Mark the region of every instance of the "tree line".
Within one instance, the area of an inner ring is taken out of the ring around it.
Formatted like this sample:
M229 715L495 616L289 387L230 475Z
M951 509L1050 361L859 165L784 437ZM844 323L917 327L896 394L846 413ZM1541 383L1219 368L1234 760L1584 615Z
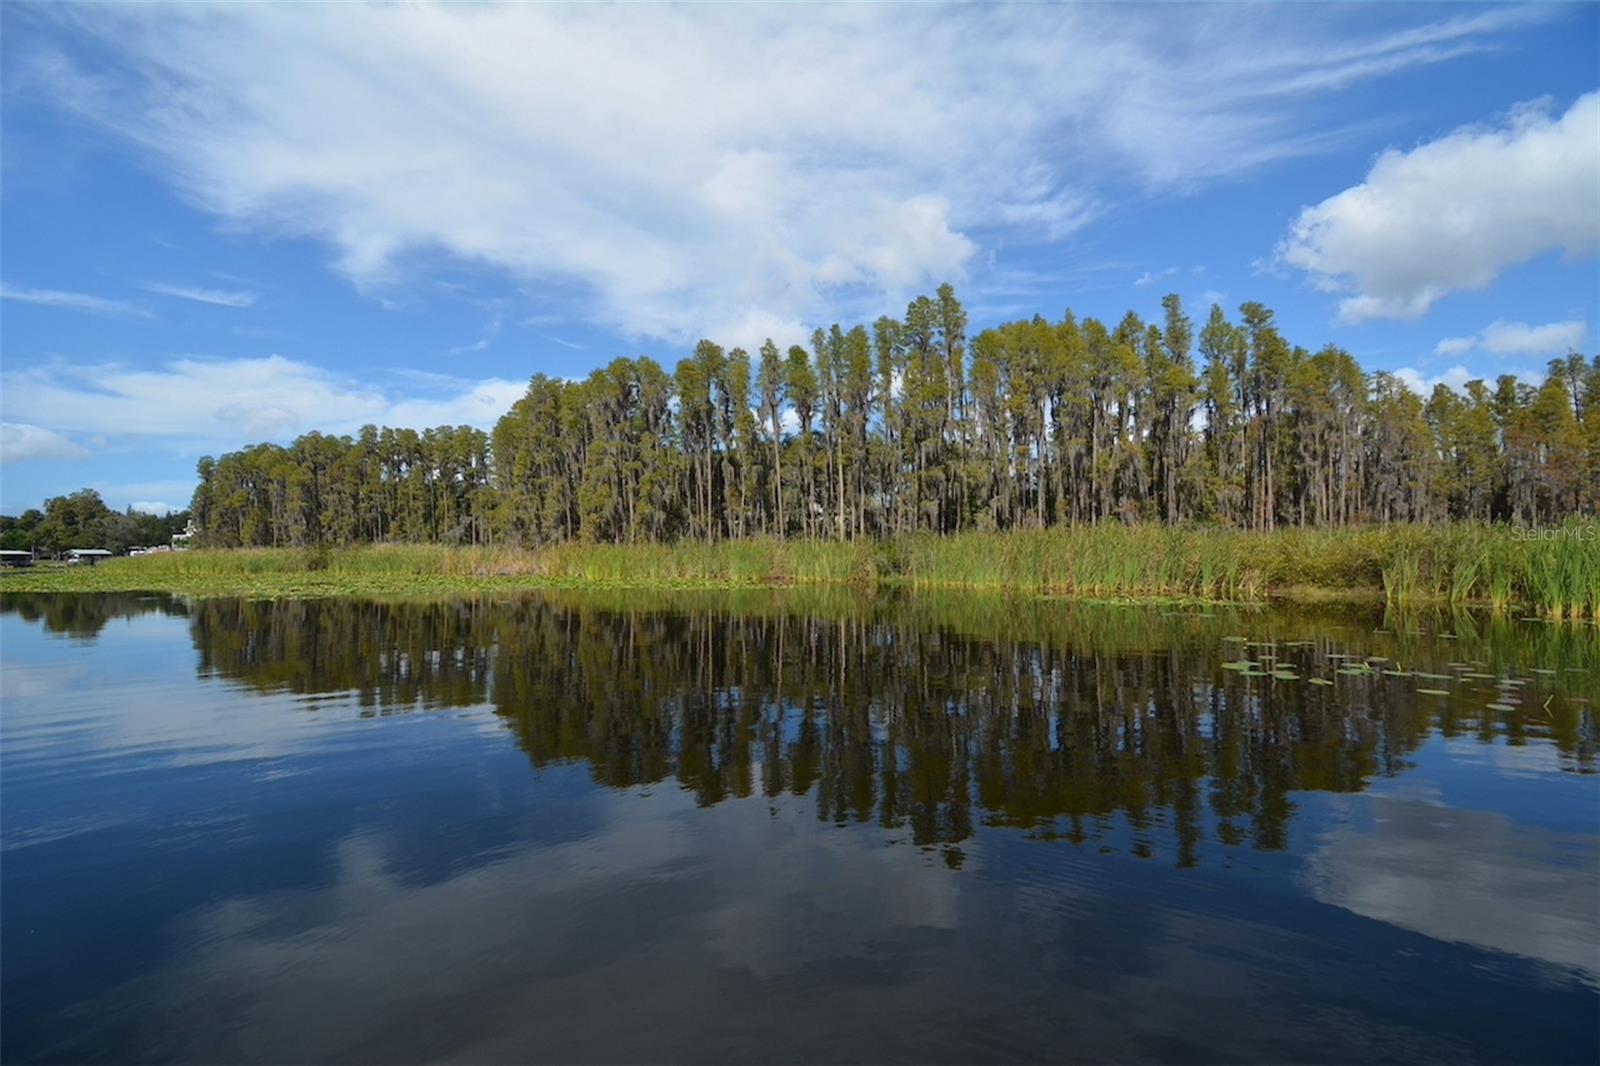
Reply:
M47 500L43 509L29 509L16 516L0 516L0 548L58 554L72 548L102 548L122 555L131 547L168 545L173 535L185 532L190 511L178 511L160 515L138 511L130 506L124 513L112 510L94 489L87 489Z
M217 546L283 546L398 541L460 543L647 542L763 536L847 539L1104 522L1215 523L1253 529L1455 519L1547 523L1600 508L1600 356L1556 359L1537 387L1509 375L1418 396L1391 372L1365 372L1349 353L1330 345L1312 353L1282 336L1268 307L1248 301L1233 320L1216 304L1197 328L1175 294L1163 298L1160 323L1129 312L1113 327L1091 317L1018 320L968 336L968 316L949 284L911 302L903 318L815 331L808 346L763 344L755 354L704 340L669 372L651 358L619 359L577 382L539 374L490 434L467 426L414 430L367 427L354 437L309 433L286 447L267 443L201 461L192 509L205 543Z

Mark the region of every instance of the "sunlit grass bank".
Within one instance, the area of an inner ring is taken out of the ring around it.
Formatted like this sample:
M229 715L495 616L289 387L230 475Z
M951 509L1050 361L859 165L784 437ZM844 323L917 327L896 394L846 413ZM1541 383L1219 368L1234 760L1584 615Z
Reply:
M1251 601L1269 598L1384 598L1392 602L1487 604L1503 610L1522 607L1550 617L1598 617L1600 607L1600 525L1576 522L1543 532L1482 525L1397 526L1322 530L1293 528L1262 534L1231 530L1117 526L911 540L884 546L892 571L916 586L1004 587L1088 598L1176 597L1218 601Z
M1399 603L1482 604L1549 617L1600 618L1600 526L1572 522L1553 530L1531 531L1481 525L1397 526L1333 530L1282 530L1270 533L1149 526L1108 526L941 537L923 536L855 544L758 539L728 543L624 546L572 544L539 550L393 545L338 549L266 549L186 552L113 560L93 568L34 568L0 575L0 589L145 591L278 596L562 586L748 588L787 585L894 585L922 589L991 589L1090 599L1173 599L1247 603L1276 597L1378 599Z

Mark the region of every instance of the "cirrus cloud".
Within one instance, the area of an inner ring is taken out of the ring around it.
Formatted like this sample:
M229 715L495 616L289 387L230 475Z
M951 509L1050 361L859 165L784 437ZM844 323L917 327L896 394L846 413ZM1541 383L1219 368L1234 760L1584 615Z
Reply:
M1592 91L1556 117L1548 100L1517 106L1500 127L1468 127L1408 151L1389 149L1377 158L1363 182L1300 212L1277 250L1277 260L1305 271L1319 289L1345 294L1339 305L1339 320L1351 324L1379 318L1416 319L1449 293L1484 289L1506 268L1555 250L1582 257L1600 249L1600 92Z
M256 301L259 295L251 291L209 289L197 286L167 283L148 282L142 286L148 292L210 305L236 309L250 308Z
M77 311L103 316L146 319L152 317L147 310L129 302L79 292L21 287L0 282L0 299L46 307Z

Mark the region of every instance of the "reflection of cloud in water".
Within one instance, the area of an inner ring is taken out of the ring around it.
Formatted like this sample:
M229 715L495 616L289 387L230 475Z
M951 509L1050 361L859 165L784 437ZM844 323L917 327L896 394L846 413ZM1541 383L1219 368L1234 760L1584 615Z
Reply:
M192 914L182 929L182 961L85 1006L84 1029L103 1019L142 1028L145 1019L159 1020L159 1033L147 1033L164 1057L301 1061L334 1047L342 1059L410 1057L521 1058L535 1045L559 1059L582 1054L590 1029L616 1008L628 1014L616 1023L640 1036L635 1059L670 1054L651 1042L700 1014L711 1020L726 981L781 984L846 957L862 978L905 963L904 948L879 944L956 926L961 875L944 870L941 857L908 846L871 849L800 811L786 812L779 827L759 801L699 811L688 794L662 789L646 802L636 791L607 793L606 830L588 839L518 848L499 861L420 886L395 874L384 836L356 835L339 842L334 880L324 888L228 900ZM512 1040L514 1046L483 1046L484 1039Z
M1172 873L993 836L972 842L963 871L948 870L940 851L895 843L877 826L843 829L817 819L810 802L788 796L698 808L691 792L657 786L585 796L582 824L603 826L585 838L458 852L442 880L417 880L405 835L379 828L329 835L332 866L311 886L218 899L162 930L172 951L140 977L74 1007L57 1028L74 1036L50 1049L52 1059L105 1057L105 1048L137 1049L137 1058L189 1060L740 1061L755 1059L838 1061L1201 1060L1218 1047L1240 1060L1466 1060L1472 1025L1393 1013L1394 998L1433 994L1441 973L1397 955L1376 961L1325 940L1362 923L1342 912L1321 930L1286 927L1217 880L1175 899L1163 889ZM525 810L530 820L573 822L572 799L552 791ZM1479 990L1524 1009L1525 986Z
M1370 804L1371 828L1340 827L1330 831L1309 858L1302 876L1310 894L1324 902L1438 939L1536 959L1579 974L1589 985L1600 986L1600 836L1559 834L1517 823L1497 813L1443 807L1415 800L1371 796L1353 802Z
M293 758L338 743L344 734L360 736L364 744L399 743L401 737L376 731L356 696L340 691L314 703L287 692L241 698L241 687L231 684L194 686L190 667L182 655L153 655L147 676L107 679L94 675L82 661L40 666L8 662L0 675L0 698L6 702L4 725L8 757L51 766L73 762L80 772L89 755L101 756L90 765L109 774L152 765L180 767ZM450 713L484 736L504 736L505 722L487 705L453 707ZM385 706L381 718L398 719L423 709L419 706ZM272 776L288 772L280 765L264 771ZM180 629L168 635L183 638L186 652L187 637Z
M32 699L61 694L69 690L72 684L83 677L88 669L81 663L60 663L40 665L20 662L7 657L4 667L0 672L0 700Z
M1563 753L1551 743L1508 744L1502 741L1487 744L1475 739L1453 738L1444 746L1453 761L1490 766L1502 776L1536 778L1563 772Z

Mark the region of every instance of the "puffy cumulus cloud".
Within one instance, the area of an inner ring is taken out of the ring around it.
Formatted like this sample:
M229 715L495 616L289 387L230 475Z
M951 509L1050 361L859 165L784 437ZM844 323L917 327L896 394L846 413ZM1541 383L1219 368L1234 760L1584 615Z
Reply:
M1518 106L1499 127L1467 127L1408 151L1391 149L1378 156L1364 182L1301 211L1276 251L1279 261L1303 270L1324 291L1343 293L1338 315L1346 324L1381 318L1416 319L1450 292L1485 289L1506 268L1557 249L1575 257L1595 253L1600 241L1600 93L1588 93L1557 116L1548 100Z
M1336 9L996 7L650 7L421 5L151 6L48 10L50 27L15 48L30 85L139 144L194 202L231 222L330 241L341 269L365 287L404 277L417 252L442 252L584 294L590 317L633 333L682 340L717 323L810 321L869 295L879 302L961 275L986 241L1058 241L1094 217L1104 201L1133 189L1184 189L1282 158L1321 150L1350 131L1327 127L1311 110L1335 90L1476 49L1512 24L1555 15L1513 9L1420 22L1415 12L1373 19ZM75 61L74 33L93 37L94 68Z
M1503 368L1492 373L1481 373L1470 370L1465 365L1457 364L1440 373L1430 374L1413 367L1402 367L1392 371L1393 375L1413 392L1424 398L1429 397L1437 386L1444 385L1459 393L1464 392L1467 384L1474 380L1481 380L1492 386L1501 373L1513 375L1522 383L1535 386L1542 384L1545 378L1545 370L1526 366Z
M368 423L418 428L446 424L470 424L489 429L523 391L525 385L500 379L473 381L436 376L410 378L411 390L403 395L342 376L310 364L275 355L263 358L207 359L187 356L153 369L59 363L6 373L0 379L6 412L62 430L97 433L109 438L160 439L180 448L229 448L260 440L283 440L311 430L347 434Z
M1471 373L1465 366L1457 365L1437 375L1426 376L1423 372L1411 367L1402 367L1392 373L1409 389L1420 396L1427 397L1434 391L1435 387L1442 384L1458 392L1462 391L1468 382L1482 376Z
M62 459L76 459L88 457L89 451L62 434L33 424L12 422L0 422L0 462L8 463L22 460L51 458Z
M147 514L158 515L165 515L181 509L163 501L134 501L129 504L134 511Z
M1441 339L1435 347L1435 354L1442 355L1459 355L1471 351L1477 346L1478 340L1476 335L1472 336Z
M1474 335L1441 339L1435 347L1435 354L1458 355L1479 349L1494 355L1535 356L1556 356L1580 349L1587 335L1587 323L1582 320L1568 320L1536 326L1518 322L1497 321Z
M1525 355L1560 355L1581 347L1587 332L1587 324L1579 319L1535 326L1519 323L1498 322L1486 328L1480 336L1483 349L1494 354Z

